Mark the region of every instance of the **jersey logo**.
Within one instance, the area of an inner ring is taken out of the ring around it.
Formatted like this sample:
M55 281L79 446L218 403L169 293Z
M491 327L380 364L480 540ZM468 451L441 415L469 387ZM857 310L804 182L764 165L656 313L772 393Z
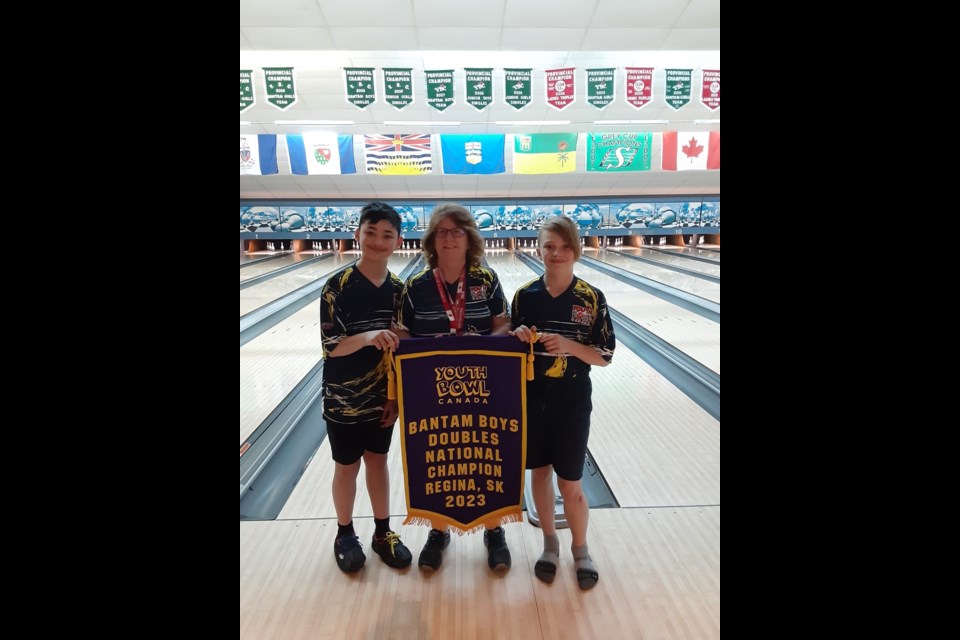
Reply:
M591 309L582 306L572 305L572 314L571 321L579 324L590 325L593 323L593 313Z
M470 289L471 299L476 300L481 300L486 299L487 288L485 284L480 286L471 286Z

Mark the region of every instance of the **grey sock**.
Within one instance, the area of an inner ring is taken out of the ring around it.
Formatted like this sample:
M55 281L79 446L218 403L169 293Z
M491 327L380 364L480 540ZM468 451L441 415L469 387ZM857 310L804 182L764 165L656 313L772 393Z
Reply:
M599 577L597 570L589 554L587 545L585 544L579 547L572 547L572 552L575 562L575 566L577 577L579 587L584 590L589 589L596 585Z
M551 535L544 535L544 550L535 565L535 575L541 580L548 583L552 582L555 576L559 557L559 537L555 534Z

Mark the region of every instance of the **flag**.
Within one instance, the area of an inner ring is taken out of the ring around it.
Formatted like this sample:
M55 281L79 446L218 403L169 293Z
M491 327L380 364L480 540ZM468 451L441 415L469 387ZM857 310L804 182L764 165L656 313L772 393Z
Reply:
M586 168L587 172L621 172L649 170L651 165L652 139L652 132L626 132L616 133L587 134L587 147Z
M367 174L392 175L417 175L432 173L432 160L431 139L429 134L416 134L410 135L393 134L389 135L365 135L365 161Z
M671 132L667 131L662 134L661 166L664 171L703 170L720 170L720 131L704 132Z
M300 175L335 174L351 174L356 173L353 151L353 136L324 132L316 132L302 134L286 135L291 174Z
M248 135L240 134L240 175L259 175L278 174L276 151L276 135L269 134L265 135L248 134Z
M547 174L573 172L576 167L576 154L578 133L562 133L560 134L514 134L514 159L513 173L518 174Z
M504 159L505 135L440 135L440 145L443 174L497 174L505 172Z

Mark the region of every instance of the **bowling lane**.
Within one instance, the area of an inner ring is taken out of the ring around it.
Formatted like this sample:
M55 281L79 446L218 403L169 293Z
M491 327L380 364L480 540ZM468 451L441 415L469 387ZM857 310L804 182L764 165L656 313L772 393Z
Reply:
M716 323L581 264L576 264L575 274L599 288L607 298L608 305L623 313L642 326L715 372L720 374L720 325ZM516 280L512 280L508 299L512 300L513 290L537 276L514 256L502 257L488 251L487 258L492 268L504 279L505 275L515 274ZM506 282L503 289L508 289Z
M310 252L296 253L290 252L282 257L266 261L260 264L252 265L240 270L240 283L250 279L293 264L309 259L327 252L323 251L308 251Z
M709 263L685 257L685 254L671 253L643 248L619 245L610 247L607 249L625 254L641 257L661 263L679 267L719 278L721 274L719 261L714 260Z
M291 390L322 357L322 344L320 332L319 301L305 307L240 348L240 445L244 442L250 435ZM387 264L391 272L398 274L414 259L419 255L419 251L397 251ZM358 258L358 252L346 252L338 258L340 266Z
M612 251L598 250L589 247L584 249L583 254L588 257L605 262L610 265L717 303L720 304L720 284L651 264L637 261ZM698 264L693 261L687 261L693 264ZM716 270L719 276L719 266Z
M332 272L342 267L349 262L355 260L359 257L359 253L334 253L333 258L327 258L311 264L293 270L249 287L240 291L240 317L320 278L325 278Z

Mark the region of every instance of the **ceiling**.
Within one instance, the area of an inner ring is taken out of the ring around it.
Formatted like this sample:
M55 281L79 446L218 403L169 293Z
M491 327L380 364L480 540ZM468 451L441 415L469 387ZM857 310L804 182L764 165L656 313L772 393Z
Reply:
M701 69L720 69L720 0L240 0L240 69L253 69L256 104L239 116L250 123L241 133L298 133L308 130L335 131L342 134L611 132L622 131L719 131L720 124L694 124L695 119L720 119L720 108L710 111L699 102ZM585 173L582 158L575 173L552 175L513 175L510 138L507 142L506 174L476 176L442 175L435 151L434 174L423 176L381 176L364 174L362 137L355 136L356 176L290 176L285 143L277 144L280 175L240 177L240 199L299 198L352 199L432 199L710 194L720 194L720 171L660 172L660 137L655 135L651 171L619 174ZM375 67L378 102L362 110L346 102L342 67ZM265 101L262 67L294 67L297 101L282 112ZM494 103L480 112L463 101L463 67L494 67ZM576 67L576 101L561 111L545 105L544 69ZM382 67L413 67L414 103L398 110L384 103ZM616 67L616 100L602 110L585 102L584 68ZM457 103L440 113L425 103L424 69L453 69ZM503 102L503 67L533 67L532 102L520 112ZM638 110L625 102L624 66L654 67L653 102ZM666 105L663 98L665 68L693 68L692 101L677 111ZM312 127L276 125L275 120L318 120L354 120L353 126ZM494 125L496 120L571 120L570 125L513 127ZM460 127L384 125L383 121L461 121ZM670 124L597 125L594 120L670 120Z

